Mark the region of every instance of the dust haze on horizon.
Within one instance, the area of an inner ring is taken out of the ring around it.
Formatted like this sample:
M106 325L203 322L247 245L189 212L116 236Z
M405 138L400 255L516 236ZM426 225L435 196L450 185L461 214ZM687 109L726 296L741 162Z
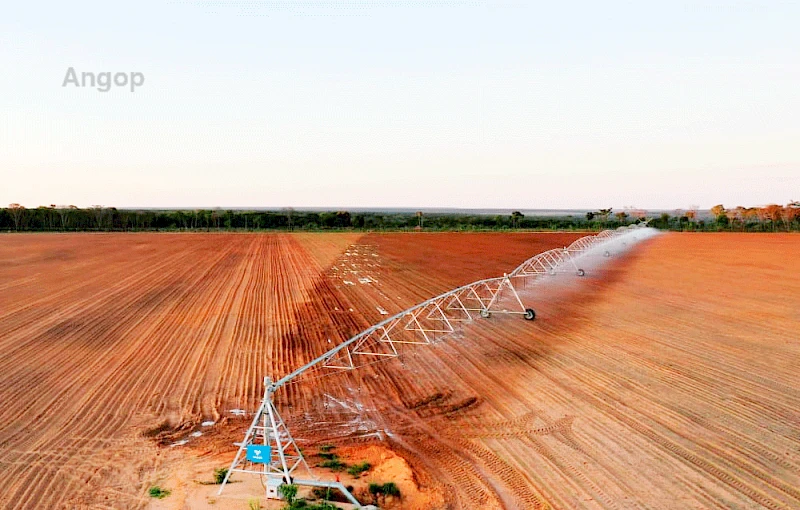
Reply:
M560 5L506 1L441 2L231 2L190 2L121 4L94 2L15 4L3 7L0 27L0 204L103 206L122 208L203 208L512 209L585 209L634 207L653 210L766 205L800 199L800 57L800 3L719 2L607 3L576 2ZM145 81L137 89L63 85L70 68L79 73L140 73Z

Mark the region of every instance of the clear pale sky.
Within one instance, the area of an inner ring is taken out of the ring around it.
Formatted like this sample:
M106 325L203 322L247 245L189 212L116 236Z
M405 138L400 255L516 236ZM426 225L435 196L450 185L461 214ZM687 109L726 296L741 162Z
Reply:
M53 204L159 207L311 206L346 207L583 208L632 206L664 209L782 203L800 197L800 1L577 2L360 0L336 1L186 1L158 2L5 2L0 9L0 205L17 202L29 207ZM142 72L146 81L138 90L61 87L69 66L80 72Z

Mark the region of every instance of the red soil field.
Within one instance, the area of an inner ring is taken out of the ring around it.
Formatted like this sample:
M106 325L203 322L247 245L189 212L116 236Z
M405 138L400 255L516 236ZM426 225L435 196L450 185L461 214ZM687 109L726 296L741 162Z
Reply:
M277 401L292 430L312 459L315 443L337 444L351 460L381 458L374 447L390 448L406 459L415 474L402 478L403 508L554 508L687 507L787 508L800 506L800 396L797 380L800 357L800 267L799 236L758 234L667 234L651 240L582 279L564 276L524 294L539 313L536 322L501 316L475 321L434 346L412 346L399 358L345 374L321 369L277 392ZM230 409L256 410L263 375L281 375L387 315L456 285L509 271L529 256L577 238L571 234L267 234L103 234L99 235L8 235L0 241L0 430L0 470L5 474L0 507L134 508L148 505L148 485L161 482L175 492L161 503L169 508L199 507L194 481L175 477L193 463L208 470L228 464L249 420L230 417ZM383 465L365 477L391 476ZM210 508L224 508L224 496Z
M295 405L293 422L302 435L330 442L339 435L370 439L369 430L383 431L394 449L411 462L421 486L443 495L448 508L614 508L632 506L699 508L800 508L800 371L800 256L800 237L790 235L706 234L667 234L652 240L583 279L566 276L525 295L540 315L534 324L509 316L474 322L437 346L409 349L401 359L361 369L349 376L326 376L324 394L361 405L359 428L352 427L353 413L333 405L316 415L326 402L316 381L301 396L289 387L287 403ZM386 267L369 269L376 282L365 285L342 285L339 291L366 313L373 303L390 303L399 288L410 294L431 280L430 268L443 264L442 259L412 257L401 278ZM319 420L342 427L321 437L313 425ZM329 417L340 411L338 422Z
M147 505L146 489L178 448L166 451L141 433L148 430L163 443L182 438L202 421L226 421L231 408L254 409L261 397L263 375L280 375L327 348L327 336L339 339L370 324L360 310L344 313L327 306L340 300L325 272L359 236L346 234L250 235L224 234L80 234L72 235L6 235L0 244L0 399L0 463L6 482L0 495L0 508L99 506L125 508ZM515 248L522 258L546 245L539 235L525 235L531 249ZM486 258L484 268L490 275L502 269L496 259ZM486 235L476 234L469 237L480 244ZM430 286L441 292L446 284ZM449 236L434 236L445 243ZM554 242L561 238L543 235Z
M314 257L290 235L37 235L3 236L0 246L0 391L0 467L7 482L0 496L0 508L31 508L44 503L53 508L89 505L131 508L147 504L144 485L159 462L154 443L141 437L141 431L166 422L172 426L215 419L232 407L252 408L259 399L263 376L287 363L286 350L275 342L290 328L295 306L314 297L309 294L321 271ZM314 250L319 259L332 250L337 253L357 236L342 235Z

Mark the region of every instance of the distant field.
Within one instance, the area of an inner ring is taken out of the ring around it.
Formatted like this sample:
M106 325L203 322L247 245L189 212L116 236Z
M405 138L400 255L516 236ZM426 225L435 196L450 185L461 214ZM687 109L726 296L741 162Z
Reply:
M413 466L417 489L443 508L800 508L800 338L800 236L760 234L664 234L581 279L565 275L523 293L539 314L534 323L509 316L476 321L435 347L411 347L402 358L337 376L319 371L278 393L278 403L297 438L363 446L379 443L375 431ZM228 463L248 420L229 418L231 408L254 410L261 395L262 376L283 374L381 318L459 284L508 271L533 254L571 242L582 234L125 234L7 235L0 244L0 467L7 485L0 492L1 508L133 508L147 506L146 486L170 472L173 494L163 504L182 509L184 494L197 488L191 477L176 481L177 466L196 457L216 466ZM187 435L205 419L218 422L196 441ZM424 508L418 500L407 499L406 508ZM190 440L184 447L168 448L181 438Z

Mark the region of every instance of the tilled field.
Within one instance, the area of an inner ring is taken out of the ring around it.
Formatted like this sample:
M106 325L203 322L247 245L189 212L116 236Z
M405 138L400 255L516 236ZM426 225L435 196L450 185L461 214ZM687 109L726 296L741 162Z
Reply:
M540 313L535 323L499 316L467 324L461 332L431 347L412 347L400 359L371 366L347 376L320 373L302 398L287 391L297 409L292 420L301 435L327 441L343 436L374 440L371 431L378 431L415 466L420 483L444 494L449 508L800 508L800 256L800 237L783 235L669 234L653 239L584 278L562 275L524 294ZM342 276L357 255L350 253L330 275L340 296L368 312L392 302L439 276L460 284L446 257L409 255L403 267L371 267L370 285L349 285L364 274ZM372 237L361 239L357 257L369 266L372 248L382 254L381 260L403 260L390 241ZM327 428L322 436L313 425L321 421Z
M0 241L0 447L0 467L4 481L0 496L1 508L30 508L44 504L53 508L84 506L130 508L147 504L146 488L165 461L157 445L183 444L203 421L225 421L231 409L253 410L261 397L263 375L280 375L327 348L327 337L337 340L368 325L373 318L351 304L336 306L341 298L329 273L335 263L358 244L359 235L338 234L258 235L218 234L80 234L72 235L6 235ZM576 236L520 234L510 253L515 261ZM448 281L426 281L424 287L405 297L408 304L421 292L446 290ZM456 266L460 250L472 243L450 244L450 235L441 235L432 244L450 247ZM479 270L493 274L504 270L506 260L485 257ZM476 234L465 237L481 245L488 235ZM404 235L386 235L391 238L412 239Z
M293 432L299 439L349 444L384 442L409 460L421 490L440 493L448 508L709 508L788 508L800 506L800 393L798 386L800 306L800 240L797 236L729 234L669 235L652 240L581 279L565 274L524 293L539 315L533 323L514 317L479 319L434 346L412 346L398 359L346 373L318 369L276 395ZM147 505L146 488L181 455L194 455L193 440L224 464L232 458L231 434L243 433L247 419L229 420L231 409L254 410L260 398L263 375L282 375L381 318L457 285L510 270L531 255L576 239L573 234L268 234L4 235L0 244L0 464L6 483L0 493L0 507L132 508Z
M156 462L153 444L141 437L141 431L165 423L164 428L219 418L224 411L233 407L253 408L261 390L263 375L292 363L278 339L292 327L296 308L309 299L321 271L318 261L336 257L356 236L341 235L315 245L314 256L291 236L275 235L36 235L4 236L0 242L0 413L0 467L5 482L0 494L0 508L32 508L42 503L54 508L93 504L121 508L140 506L148 501L142 486Z

